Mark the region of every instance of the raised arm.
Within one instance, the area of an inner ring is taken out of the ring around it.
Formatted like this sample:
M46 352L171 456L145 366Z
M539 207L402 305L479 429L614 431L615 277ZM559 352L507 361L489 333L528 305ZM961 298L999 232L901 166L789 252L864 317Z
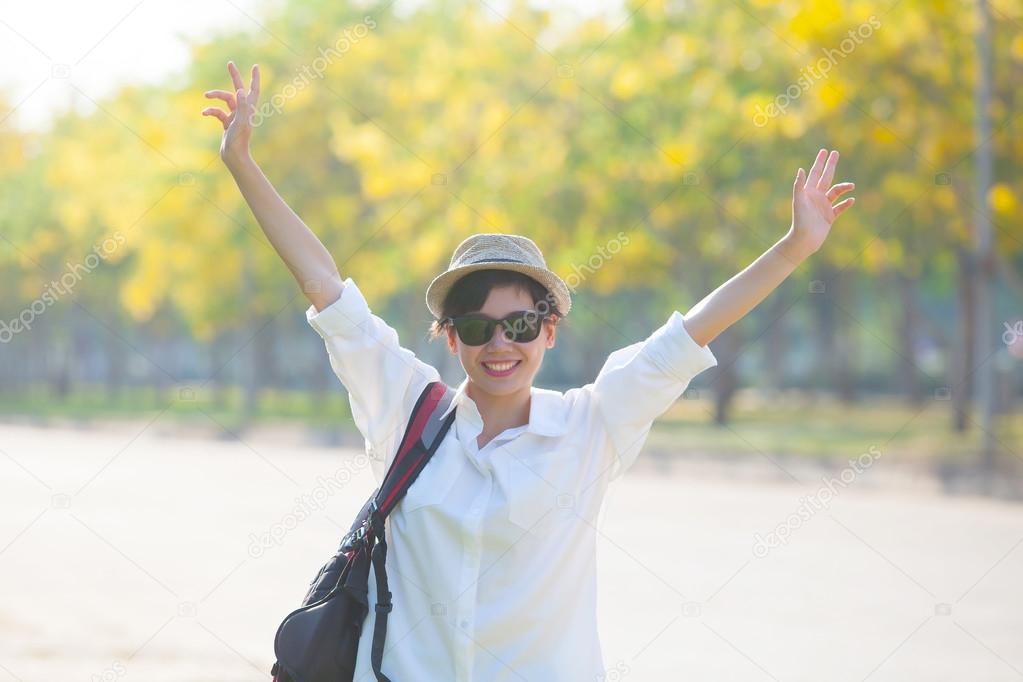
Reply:
M832 206L832 202L844 193L852 190L856 184L850 182L831 185L836 170L839 153L821 148L807 178L802 168L798 170L793 187L793 218L788 233L751 264L705 297L684 316L684 325L689 334L700 346L704 346L753 309L806 259L820 248L836 218L854 203L855 199L850 197Z
M226 112L217 107L205 108L201 114L214 116L222 122L224 129L220 155L266 236L295 278L306 297L318 312L340 298L344 284L332 257L319 239L280 196L251 156L249 146L252 130L251 117L256 111L260 85L259 65L252 66L251 86L247 93L238 71L233 62L228 62L228 70L234 84L234 92L219 90L206 91L205 97L224 100L231 111Z

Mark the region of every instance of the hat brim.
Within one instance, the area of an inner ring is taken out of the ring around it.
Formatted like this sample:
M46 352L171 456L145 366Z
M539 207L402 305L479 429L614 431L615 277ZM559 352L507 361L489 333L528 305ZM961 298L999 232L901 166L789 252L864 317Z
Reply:
M426 291L426 305L435 318L440 319L442 315L442 305L448 293L457 281L473 272L481 270L505 270L517 272L527 275L541 284L551 293L562 316L566 316L571 308L571 298L569 289L563 280L550 270L526 264L496 261L477 263L454 268L439 275L431 282Z

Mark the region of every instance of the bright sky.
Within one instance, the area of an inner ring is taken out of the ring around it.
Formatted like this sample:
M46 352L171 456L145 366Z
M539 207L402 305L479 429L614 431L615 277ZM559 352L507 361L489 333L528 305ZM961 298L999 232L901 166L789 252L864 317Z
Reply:
M76 88L97 101L125 82L160 82L182 69L189 58L186 39L200 40L222 30L260 31L259 21L267 14L265 7L280 4L274 0L94 0L39 0L24 2L5 0L0 7L0 89L15 108L13 113L0 112L0 125L42 129L48 125L52 113L72 104L86 112L93 106ZM591 16L621 4L616 0L533 0L532 5L566 11L566 15ZM486 5L503 14L510 0L488 0ZM398 7L411 8L424 0L399 0Z

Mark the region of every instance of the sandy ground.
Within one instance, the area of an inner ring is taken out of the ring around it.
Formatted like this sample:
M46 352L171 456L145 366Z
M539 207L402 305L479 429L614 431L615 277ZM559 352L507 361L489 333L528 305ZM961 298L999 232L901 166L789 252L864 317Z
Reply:
M829 488L814 474L759 480L728 469L658 469L650 458L612 488L599 523L600 628L608 671L604 680L986 680L1023 679L1023 506L1016 503L870 485L871 470ZM269 680L273 636L282 617L297 605L317 568L330 553L373 484L368 470L351 471L354 451L268 442L258 438L230 441L168 437L158 428L142 425L95 432L0 424L0 681L134 680L175 682ZM789 537L770 546L784 526Z

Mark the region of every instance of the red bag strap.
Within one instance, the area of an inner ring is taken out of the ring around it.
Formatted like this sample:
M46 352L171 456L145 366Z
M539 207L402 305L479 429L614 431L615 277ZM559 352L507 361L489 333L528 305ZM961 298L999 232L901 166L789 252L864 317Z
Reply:
M399 450L390 467L379 492L376 496L378 512L384 519L405 494L410 486L435 450L443 436L453 419L454 411L449 416L445 425L432 429L434 433L430 443L425 443L423 437L431 420L450 404L452 390L441 381L429 383L421 395L413 411Z

